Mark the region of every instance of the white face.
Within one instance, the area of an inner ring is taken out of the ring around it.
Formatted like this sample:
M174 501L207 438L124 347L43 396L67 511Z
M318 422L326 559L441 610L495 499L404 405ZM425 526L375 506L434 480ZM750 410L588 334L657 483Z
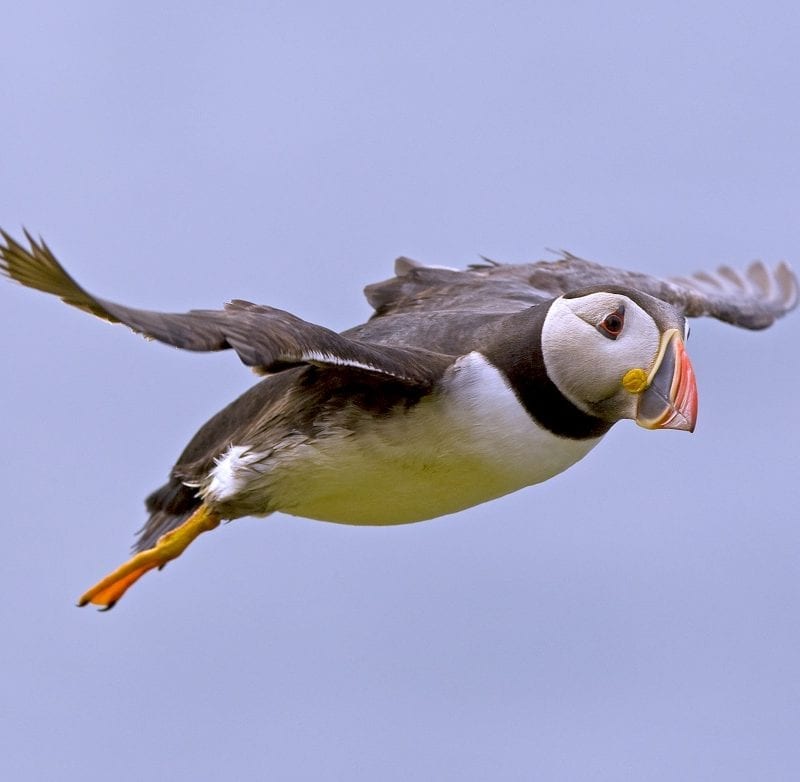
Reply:
M542 326L542 347L544 361L549 377L566 397L585 412L610 421L636 417L638 395L623 388L622 379L631 369L640 369L649 374L658 357L662 334L668 328L677 328L683 334L683 318L673 309L657 303L661 329L651 314L628 297L620 293L598 292L574 298L559 298L552 305Z

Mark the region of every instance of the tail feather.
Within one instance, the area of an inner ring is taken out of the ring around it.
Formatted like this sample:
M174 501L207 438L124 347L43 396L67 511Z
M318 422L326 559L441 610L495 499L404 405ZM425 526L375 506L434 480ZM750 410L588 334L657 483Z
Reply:
M153 547L160 536L174 529L188 519L201 503L201 499L197 497L194 489L186 486L179 479L172 477L168 482L148 496L145 502L146 508L150 515L147 521L137 533L137 539L131 550L139 552Z

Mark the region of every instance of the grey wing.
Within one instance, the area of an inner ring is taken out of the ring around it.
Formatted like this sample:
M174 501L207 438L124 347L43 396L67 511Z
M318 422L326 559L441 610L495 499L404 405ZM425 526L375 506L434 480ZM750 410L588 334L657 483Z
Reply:
M798 281L788 264L782 262L771 268L760 261L752 262L743 272L727 266L720 266L715 273L700 272L686 278L671 278L668 283L674 291L674 301L682 310L687 317L709 316L728 323L750 329L763 329L796 307L798 300Z
M553 298L547 291L535 288L527 280L511 277L493 278L478 274L472 269L464 271L442 267L432 267L401 257L395 261L396 277L365 287L365 296L376 312L367 323L345 332L347 336L381 344L420 345L453 355L465 354L482 344L491 333L494 325L506 316L524 310Z
M26 249L5 232L0 231L5 244L0 244L0 271L23 285L56 295L69 304L113 323L121 323L148 338L191 351L214 351L233 349L244 363L261 373L269 373L302 363L351 367L397 379L410 384L428 386L435 381L450 362L450 358L427 350L371 344L343 336L321 326L309 323L285 311L240 300L231 301L221 310L194 310L187 313L164 313L133 308L102 299L87 292L67 273L44 242L35 240L25 232L31 249Z
M464 271L445 267L425 266L404 256L395 260L395 278L365 286L364 292L377 317L402 313L471 312L500 315L513 313L555 297L549 289L537 287L526 275L505 274L501 275L486 274L483 267L474 266ZM508 270L521 267L493 264L490 270ZM541 264L530 264L533 268Z
M402 257L396 263L396 278L366 287L365 292L378 317L417 311L470 310L476 313L510 313L569 292L596 286L609 286L633 288L670 303L689 317L709 316L739 326L752 329L765 328L795 307L798 300L798 285L796 277L785 262L770 268L758 260L741 273L724 265L714 273L703 272L687 277L664 279L594 263L564 252L560 260L508 265L489 261L471 266L464 271L426 267Z

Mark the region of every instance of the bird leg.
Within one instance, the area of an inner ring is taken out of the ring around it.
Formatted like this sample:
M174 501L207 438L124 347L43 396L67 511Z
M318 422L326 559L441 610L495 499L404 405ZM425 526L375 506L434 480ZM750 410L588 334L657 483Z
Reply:
M88 590L78 601L78 607L90 603L101 606L106 610L112 608L132 584L151 569L163 567L169 561L176 558L202 533L216 528L222 520L220 516L208 508L205 504L201 504L187 520L177 527L161 536L153 547L138 553Z

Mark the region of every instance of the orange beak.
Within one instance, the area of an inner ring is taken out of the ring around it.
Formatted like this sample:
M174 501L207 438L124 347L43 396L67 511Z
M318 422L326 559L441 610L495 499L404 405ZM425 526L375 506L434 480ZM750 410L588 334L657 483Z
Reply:
M650 376L648 387L640 396L636 419L637 424L649 429L671 429L693 431L697 422L698 396L694 371L685 349L682 339L678 331L673 329L665 333L662 339L661 357Z

